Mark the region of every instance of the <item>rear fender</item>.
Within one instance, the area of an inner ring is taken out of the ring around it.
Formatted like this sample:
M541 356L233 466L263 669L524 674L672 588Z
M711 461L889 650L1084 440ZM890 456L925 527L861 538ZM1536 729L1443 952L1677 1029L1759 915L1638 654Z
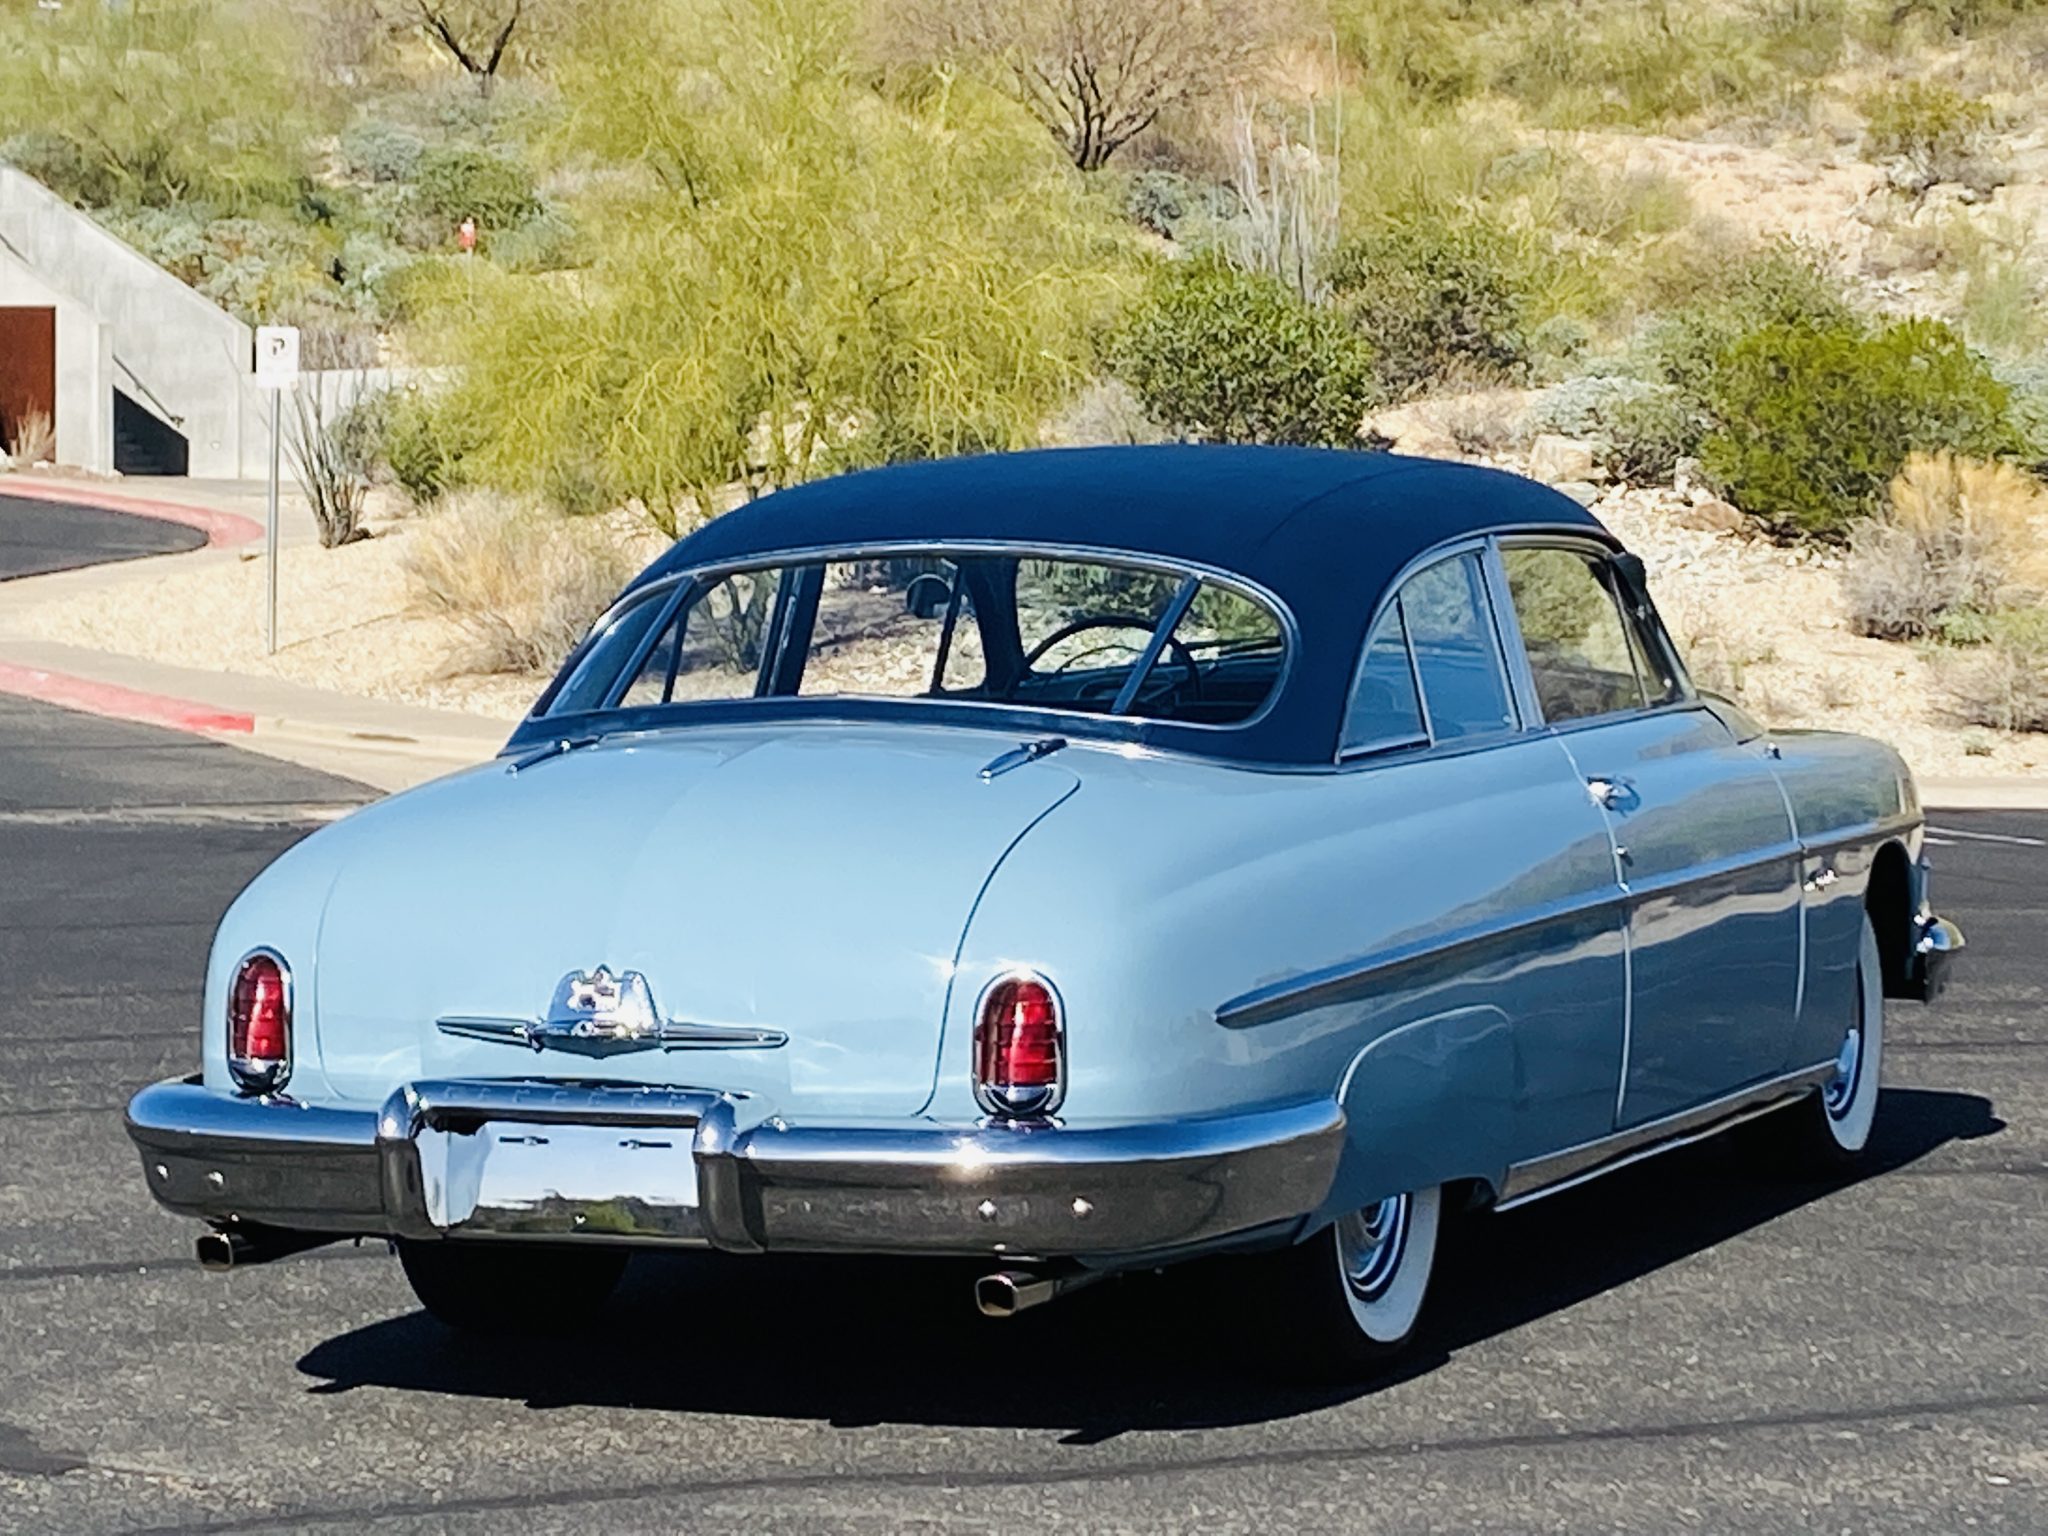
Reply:
M1494 1006L1474 1005L1415 1020L1380 1036L1353 1059L1337 1092L1347 1118L1347 1140L1329 1198L1307 1227L1310 1232L1340 1215L1392 1194L1460 1180L1476 1180L1498 1190L1510 1160L1509 1144L1517 1106L1517 1060L1513 1030L1507 1015Z

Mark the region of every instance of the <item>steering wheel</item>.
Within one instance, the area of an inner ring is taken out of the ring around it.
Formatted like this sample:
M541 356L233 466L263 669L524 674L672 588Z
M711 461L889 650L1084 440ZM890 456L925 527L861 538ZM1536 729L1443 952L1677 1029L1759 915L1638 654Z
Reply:
M1133 629L1148 633L1157 627L1157 622L1138 616L1114 615L1093 615L1076 620L1054 631L1026 653L1024 662L1027 669L1034 669L1037 662L1058 643L1074 635L1097 629ZM1174 660L1185 672L1185 682L1168 682L1163 690L1155 692L1148 702L1184 687L1190 700L1201 698L1201 678L1198 664L1190 648L1175 636L1168 635L1166 645ZM1057 676L1094 651L1084 651L1055 669L1051 675Z

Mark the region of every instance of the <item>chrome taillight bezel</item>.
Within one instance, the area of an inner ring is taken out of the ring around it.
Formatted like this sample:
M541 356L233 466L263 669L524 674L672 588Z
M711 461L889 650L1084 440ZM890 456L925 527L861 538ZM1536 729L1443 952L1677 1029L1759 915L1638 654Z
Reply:
M1040 1121L1052 1117L1064 1103L1068 1073L1068 1053L1065 1002L1058 988L1046 975L1034 969L1019 967L998 972L983 986L975 1001L969 1045L970 1076L977 1105L992 1118L1008 1121ZM1028 982L1043 989L1051 1001L1055 1028L1055 1077L1049 1085L1023 1085L985 1082L980 1075L980 1041L985 1012L992 995L1006 983Z
M295 989L292 968L281 953L267 946L258 946L243 955L229 974L224 999L222 1022L227 1070L239 1091L252 1096L278 1092L288 1081L292 1073L295 1018ZM283 1054L277 1061L235 1055L235 996L240 980L251 963L265 958L276 966L281 979L284 1011Z

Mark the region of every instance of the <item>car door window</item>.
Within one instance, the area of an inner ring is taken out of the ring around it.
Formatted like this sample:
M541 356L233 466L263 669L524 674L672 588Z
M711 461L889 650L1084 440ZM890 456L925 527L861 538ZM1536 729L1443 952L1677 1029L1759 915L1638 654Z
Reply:
M1412 576L1402 587L1399 600L1418 677L1430 736L1435 741L1502 732L1516 724L1478 554L1470 552L1445 559Z
M1341 740L1345 754L1497 733L1515 728L1516 721L1479 554L1465 553L1444 558L1407 579L1383 612L1360 662Z
M1547 721L1567 721L1644 708L1647 697L1636 659L1637 648L1626 629L1612 565L1600 557L1558 547L1509 546L1500 553L1540 705Z
M1399 596L1388 605L1369 641L1353 687L1341 750L1348 754L1419 743L1427 740Z

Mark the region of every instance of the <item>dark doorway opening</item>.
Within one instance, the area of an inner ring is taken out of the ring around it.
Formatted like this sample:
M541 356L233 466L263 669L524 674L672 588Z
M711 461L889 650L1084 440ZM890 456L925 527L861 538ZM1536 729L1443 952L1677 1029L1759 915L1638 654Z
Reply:
M12 453L31 436L42 439L34 445L36 458L55 458L54 425L56 413L55 309L51 307L0 307L0 448Z
M114 469L122 475L160 475L183 476L188 474L189 446L185 436L118 390L114 391Z

